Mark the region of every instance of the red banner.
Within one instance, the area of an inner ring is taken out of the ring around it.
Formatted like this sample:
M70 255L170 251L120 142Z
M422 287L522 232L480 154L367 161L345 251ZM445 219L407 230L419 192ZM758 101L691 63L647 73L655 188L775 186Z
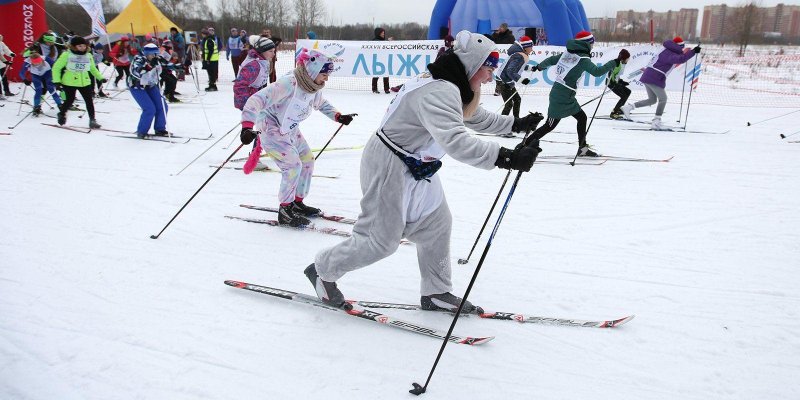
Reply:
M48 30L47 20L44 5L44 0L0 0L0 13L3 17L0 26L0 32L6 45L17 55L14 59L12 69L7 72L8 80L19 81L18 73L22 65L24 49L32 43L43 33Z

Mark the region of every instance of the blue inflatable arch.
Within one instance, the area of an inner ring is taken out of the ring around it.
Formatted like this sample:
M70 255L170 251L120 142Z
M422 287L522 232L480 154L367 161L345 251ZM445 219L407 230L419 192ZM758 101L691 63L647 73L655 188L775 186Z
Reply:
M444 32L456 33L461 30L467 30L479 33L489 33L498 28L501 23L505 22L511 27L544 28L547 35L549 44L562 46L582 30L589 30L589 26L583 6L579 0L437 0L432 13L429 28L428 39L434 40L442 38Z

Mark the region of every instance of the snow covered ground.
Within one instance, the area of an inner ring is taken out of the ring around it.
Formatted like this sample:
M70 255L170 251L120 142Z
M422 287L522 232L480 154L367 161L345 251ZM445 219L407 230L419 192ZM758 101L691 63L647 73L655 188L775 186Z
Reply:
M181 145L109 137L102 130L86 134L40 125L54 118L28 119L0 140L0 399L196 399L265 398L404 399L413 382L424 382L440 341L224 285L223 280L233 279L309 293L312 289L302 272L320 249L337 244L340 238L224 219L224 215L270 218L275 216L238 207L240 203L275 206L280 174L222 170L158 240L150 240L174 214L236 146L223 149L234 137L228 136L179 176L175 174L214 141L194 141ZM568 399L796 399L800 394L800 294L800 215L798 211L800 147L778 137L798 130L794 115L747 127L746 123L784 114L788 109L692 105L689 129L732 132L723 135L628 131L624 122L594 120L588 139L599 151L611 155L656 158L675 156L669 163L608 162L600 167L538 164L520 182L470 299L488 309L558 317L594 319L638 315L631 323L611 330L559 327L467 318L459 321L456 334L497 336L483 346L448 345L425 397L439 399L517 398ZM487 238L485 234L469 265L456 265L455 259L466 256L506 172L482 171L446 158L441 174L454 219L452 250L456 293L463 293ZM394 256L343 278L338 284L348 298L411 303L419 300L415 247L403 245ZM338 175L337 179L314 179L308 203L333 213L356 217L359 211L358 150L326 151L315 166L318 174ZM208 136L204 108L216 139L238 123L228 78L201 103L171 105L168 128L177 135ZM325 95L342 111L360 115L339 133L332 146L364 145L392 96L330 89ZM134 131L139 109L126 92L111 101L97 102L98 122L109 128ZM301 126L313 148L322 146L338 126L317 112ZM451 317L421 312L389 311L391 315L446 330ZM574 120L565 120L546 140L575 141ZM1 131L16 122L17 102L0 107ZM577 145L543 143L544 155L573 155ZM523 110L545 111L547 96L525 96ZM664 120L675 125L678 105L669 104ZM500 105L500 97L484 96L484 106L492 111ZM89 122L70 111L68 124L84 126ZM606 116L614 102L606 97L599 112ZM189 95L194 89L187 81L177 89ZM512 148L516 140L489 138ZM317 224L350 229L325 220Z

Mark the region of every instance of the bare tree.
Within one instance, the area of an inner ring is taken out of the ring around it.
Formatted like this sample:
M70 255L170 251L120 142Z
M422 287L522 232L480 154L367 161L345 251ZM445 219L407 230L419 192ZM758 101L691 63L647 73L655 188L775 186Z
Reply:
M744 56L747 46L751 42L753 34L760 31L761 11L758 6L756 1L752 1L748 3L736 8L731 18L729 26L732 27L735 40L739 45L739 56Z
M322 0L295 0L294 7L295 13L297 18L297 22L301 30L304 31L322 21L325 15L325 6Z

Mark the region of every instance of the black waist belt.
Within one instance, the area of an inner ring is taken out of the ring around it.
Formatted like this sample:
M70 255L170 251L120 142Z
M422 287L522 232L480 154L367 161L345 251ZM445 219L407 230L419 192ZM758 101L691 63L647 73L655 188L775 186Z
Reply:
M442 162L439 160L428 162L423 161L414 157L409 153L389 140L382 131L376 132L376 135L385 146L402 161L408 168L415 180L425 180L430 181L429 178L433 176L442 166Z

